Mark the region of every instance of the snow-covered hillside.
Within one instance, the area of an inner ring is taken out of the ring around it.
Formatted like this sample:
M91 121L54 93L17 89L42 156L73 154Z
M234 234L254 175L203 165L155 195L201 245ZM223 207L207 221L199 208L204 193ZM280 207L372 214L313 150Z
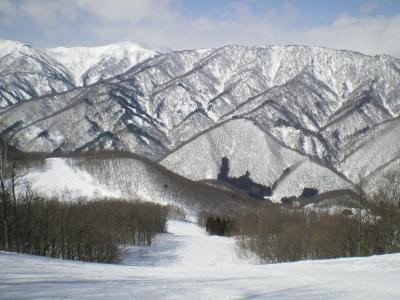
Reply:
M358 138L348 142L352 144L353 151L349 152L339 164L339 168L354 181L358 180L357 176L359 176L366 179L367 183L370 178L378 177L391 170L395 170L400 158L400 142L398 137L400 136L400 119L397 118L370 129L370 134L366 135L361 133L359 138Z
M215 179L220 171L222 157L229 158L230 177L240 177L249 171L251 180L270 187L277 182L271 198L278 201L285 196L299 196L305 187L316 188L321 192L341 189L352 188L352 184L327 168L311 161L309 157L300 154L279 144L273 137L260 130L252 121L237 119L228 122L202 135L170 154L162 160L161 164L183 176L196 180Z
M258 202L255 200L211 187L205 184L194 182L171 172L156 164L140 158L109 158L74 159L70 158L48 158L40 168L34 166L28 170L24 180L30 183L35 191L50 196L54 194L63 197L66 191L66 196L83 196L90 199L102 197L120 198L164 204L174 204L179 206L194 215L202 211L208 211L214 213L223 212L228 213L240 208L251 207Z
M239 257L233 238L209 236L194 224L180 221L169 221L168 226L169 233L158 236L150 248L128 248L122 260L123 265L100 264L75 262L25 255L0 252L0 299L52 299L57 298L94 299L264 299L398 299L400 295L398 284L400 280L400 254L358 258L338 259L266 265L258 265Z

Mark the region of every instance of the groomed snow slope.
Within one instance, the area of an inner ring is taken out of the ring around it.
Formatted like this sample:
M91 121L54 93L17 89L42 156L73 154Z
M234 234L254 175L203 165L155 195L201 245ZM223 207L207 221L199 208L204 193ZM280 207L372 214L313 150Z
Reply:
M400 293L398 286L400 279L400 254L361 258L339 259L267 265L256 265L240 259L236 254L234 240L230 238L208 236L194 224L186 222L169 221L169 233L160 235L152 246L144 250L143 248L131 249L123 261L126 265L99 264L76 262L0 252L0 299L189 299L380 299L399 299Z

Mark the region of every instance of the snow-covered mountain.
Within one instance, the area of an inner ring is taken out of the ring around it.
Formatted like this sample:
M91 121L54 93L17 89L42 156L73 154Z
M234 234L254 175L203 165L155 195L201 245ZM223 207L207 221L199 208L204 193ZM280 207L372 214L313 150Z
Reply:
M67 91L75 87L67 69L53 58L47 54L45 50L41 49L30 44L8 41L0 41L0 108L7 107L24 100L50 94Z
M73 78L75 86L79 86L91 84L95 82L113 77L122 73L139 62L154 56L158 53L153 50L147 49L140 45L132 42L122 42L105 46L95 47L76 47L68 48L64 47L50 48L46 49L49 54L68 69Z
M155 50L147 49L137 43L126 42L97 47L73 47L41 48L32 44L5 40L0 40L0 108L4 108L23 100L70 90L78 86L86 85L116 76L124 72L135 64L158 54Z
M127 150L160 162L173 171L196 180L215 179L222 156L228 156L236 176L250 171L251 179L258 183L271 184L290 166L297 166L275 189L280 196L298 194L304 186L314 186L322 191L357 184L359 179L365 177L379 179L380 174L397 164L399 156L399 145L397 141L398 121L400 110L400 60L389 56L370 56L350 51L300 46L277 46L255 47L227 46L217 49L202 49L172 52L158 55L135 65L124 73L107 81L81 87L66 93L36 99L11 106L0 114L6 132L14 133L14 146L25 151L65 151L95 149L114 149ZM296 178L303 178L298 187L292 187ZM375 142L384 143L384 147L375 146ZM293 188L289 192L284 186Z

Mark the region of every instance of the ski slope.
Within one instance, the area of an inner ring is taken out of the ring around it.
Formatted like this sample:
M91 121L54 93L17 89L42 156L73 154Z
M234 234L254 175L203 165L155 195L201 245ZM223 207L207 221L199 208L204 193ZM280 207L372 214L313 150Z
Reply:
M189 269L203 269L235 264L248 264L249 260L241 259L238 255L238 249L233 238L214 236L209 236L205 230L190 222L180 221L168 221L168 233L158 236L150 247L128 247L122 257L121 263L125 265L148 265L155 266L158 264L165 266L183 267Z
M314 261L267 265L259 265L252 263L247 259L241 259L237 253L234 238L208 236L203 230L193 223L181 221L168 221L168 233L158 236L151 247L132 247L125 250L121 265L76 262L17 254L0 252L0 299L189 299L381 299L399 299L400 265L400 254L357 258Z
M107 197L116 198L121 197L121 193L116 190L112 190L102 185L92 176L87 172L78 169L74 169L68 165L65 159L55 158L47 158L45 167L31 170L24 178L24 180L30 183L32 187L36 192L50 196L55 195L61 196L63 193L67 193L71 196L92 198L99 197Z

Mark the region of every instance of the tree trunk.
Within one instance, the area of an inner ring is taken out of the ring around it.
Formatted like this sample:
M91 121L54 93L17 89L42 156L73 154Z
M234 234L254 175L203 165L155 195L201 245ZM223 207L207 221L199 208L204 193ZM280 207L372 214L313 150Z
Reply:
M4 249L5 251L9 251L9 235L8 237L9 229L9 225L7 213L7 206L6 193L4 184L3 179L2 181L0 177L1 188L2 194L3 218L4 236Z
M19 222L18 218L17 209L17 204L16 193L15 189L16 185L15 181L16 177L15 166L14 161L13 164L11 168L11 184L13 203L13 210L14 218L13 222L14 228L14 242L13 240L14 247L14 251L19 251L19 247L18 243L19 235L18 237L19 231L19 226L18 222Z
M6 185L5 187L6 181L7 155L7 144L3 137L2 139L1 137L0 146L0 160L1 158L0 165L0 180L2 197L3 213L4 236L4 249L5 251L9 251L9 225L7 211L7 204Z

